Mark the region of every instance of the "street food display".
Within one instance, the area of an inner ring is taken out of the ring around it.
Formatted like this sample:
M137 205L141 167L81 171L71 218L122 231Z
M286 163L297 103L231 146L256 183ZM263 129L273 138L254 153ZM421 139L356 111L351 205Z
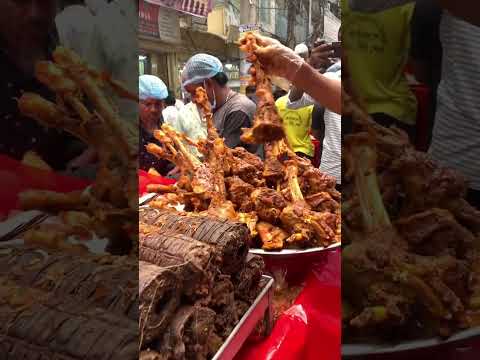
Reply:
M19 193L20 212L6 220L10 221L23 214L40 212L42 219L10 241L2 242L0 249L0 316L1 356L6 359L138 359L138 320L139 304L138 281L138 219L137 164L138 140L137 130L126 125L112 105L112 100L105 95L109 90L137 102L136 97L107 75L92 71L76 54L59 46L53 53L53 61L37 62L35 69L36 78L56 95L56 101L52 102L34 93L25 93L17 100L20 112L45 126L67 131L94 149L98 158L98 167L95 180L88 189L66 193L32 189ZM36 153L26 153L23 163L46 171L50 170ZM107 249L96 249L102 255L94 254L90 244L100 239L108 239Z
M297 156L287 144L271 92L271 84L258 63L254 64L254 73L257 85L257 94L260 99L253 128L245 130L243 140L247 142L263 143L266 155L265 161L241 148L229 149L219 136L213 124L211 108L205 89L198 87L194 101L200 106L206 120L208 131L207 139L196 141L187 138L165 123L154 135L161 145L149 144L147 150L158 157L173 162L182 174L174 188L160 188L161 195L150 203L151 207L162 209L181 206L188 215L205 215L245 223L250 230L252 247L260 247L266 250L297 249L328 246L340 242L341 234L340 194L336 189L336 180L313 166L310 161ZM244 51L256 45L254 35L250 33L241 41ZM204 159L197 158L186 149L187 145L196 147Z
M242 224L200 216L192 217L181 215L171 210L160 210L152 208L142 208L140 212L139 277L139 307L140 344L142 353L139 357L156 356L163 359L203 359L212 358L250 307L262 288L261 282L264 265L261 257L253 256L247 257L248 253L247 240L249 236L248 229Z
M138 358L138 260L125 257L88 255L78 256L55 250L8 246L0 248L0 267L2 275L0 279L0 306L2 317L0 324L0 332L2 340L2 356L6 359L57 359L74 359L117 358L134 360Z
M62 222L54 226L44 224L32 229L26 234L25 239L40 246L55 247L69 236L78 235L88 229L97 236L110 239L109 251L116 254L136 253L137 245L137 210L138 206L137 179L138 129L129 126L126 121L122 120L112 104L112 100L106 95L108 91L113 91L120 96L138 102L137 97L107 75L91 70L74 52L59 46L53 53L53 61L41 61L36 64L35 73L37 79L56 94L56 102L51 102L34 93L24 93L18 101L18 105L22 114L34 119L45 126L67 131L95 150L98 160L98 167L95 180L87 190L68 193L58 193L50 191L28 190L19 195L20 207L25 210L41 210L58 215ZM26 160L33 161L38 163L38 159L31 155Z
M480 325L480 258L480 212L465 201L466 183L457 172L442 167L430 159L427 154L416 151L409 142L408 136L399 129L382 127L374 122L347 94L343 94L343 112L353 118L354 132L344 140L345 177L342 208L343 221L342 228L344 248L342 254L342 291L344 335L345 343L413 338L425 338L431 336L447 337L460 330Z
M335 188L335 179L323 174L308 161L300 158L289 149L283 140L267 146L267 160L264 162L258 157L241 148L229 149L224 144L223 139L216 138L198 142L187 140L189 144L195 145L204 156L204 162L192 155L185 147L182 136L166 125L154 133L161 145L149 144L147 150L156 155L174 162L182 174L175 187L161 188L160 196L150 203L151 207L162 209L182 205L185 212L246 223L253 238L252 246L259 244L263 249L276 250L288 247L299 248L329 245L340 241L340 194Z

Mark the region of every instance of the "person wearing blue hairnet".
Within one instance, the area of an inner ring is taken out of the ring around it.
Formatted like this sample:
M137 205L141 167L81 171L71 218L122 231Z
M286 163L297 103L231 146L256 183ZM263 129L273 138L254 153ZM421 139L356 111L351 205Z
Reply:
M233 148L240 146L251 152L255 152L259 148L255 145L248 145L241 142L240 137L242 133L241 129L251 127L256 109L256 105L249 98L230 89L228 85L228 76L224 73L222 63L216 57L206 54L196 54L187 61L182 73L182 88L194 97L197 88L201 86L205 88L212 107L213 117L214 123L221 137L225 138L225 143L228 147Z
M139 77L139 93L140 141L139 168L143 170L147 171L151 168L155 169L163 175L167 174L172 167L169 162L157 159L155 156L147 152L145 146L150 143L158 143L152 134L155 130L160 128L162 121L162 111L165 106L164 100L168 97L168 91L166 86L162 80L155 76L151 75L143 75Z

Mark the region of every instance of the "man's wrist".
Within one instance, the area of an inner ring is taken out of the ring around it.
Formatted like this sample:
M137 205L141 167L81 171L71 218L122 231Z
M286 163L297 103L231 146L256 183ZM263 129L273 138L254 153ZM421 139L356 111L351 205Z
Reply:
M302 78L303 80L308 74L310 72L311 66L306 63L308 62L303 62L303 63L292 76L287 80L290 80L295 87L299 88L303 87L301 85Z

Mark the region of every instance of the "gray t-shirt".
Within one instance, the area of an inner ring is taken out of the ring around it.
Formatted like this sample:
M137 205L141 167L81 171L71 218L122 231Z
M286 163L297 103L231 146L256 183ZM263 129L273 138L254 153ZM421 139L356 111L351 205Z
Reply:
M214 112L213 119L220 136L224 138L227 146L231 148L242 146L252 153L256 152L258 147L254 145L245 144L241 142L240 137L242 133L241 129L251 127L256 109L256 105L246 96L232 91L230 96L224 104Z

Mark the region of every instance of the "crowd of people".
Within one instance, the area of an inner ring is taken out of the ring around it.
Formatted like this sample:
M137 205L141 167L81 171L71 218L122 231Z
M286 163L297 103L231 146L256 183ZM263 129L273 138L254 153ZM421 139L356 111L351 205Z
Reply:
M429 87L431 95L427 112L430 131L425 142L429 145L428 150L432 158L444 166L457 170L463 175L469 184L468 202L480 208L480 116L480 106L476 98L480 90L480 46L478 40L480 36L480 11L474 1L458 0L342 0L344 48L347 55L348 82L344 80L343 85L353 92L355 97L360 98L372 117L382 125L394 125L405 130L414 142L416 137L418 104L405 76L405 67L409 64L415 78Z
M298 155L313 161L315 157L314 139L321 143L319 158L322 171L335 177L340 187L341 180L341 121L340 116L341 62L339 58L335 58L332 44L328 44L324 41L316 41L310 48L302 43L292 50L269 38L259 37L265 47L258 50L260 59L270 73L285 77L293 83L288 91L278 88L272 89L276 102L277 110L282 120L288 143ZM220 136L225 139L225 144L231 148L242 147L263 158L263 146L242 143L242 129L252 127L256 109L255 86L248 86L244 95L231 89L228 84L229 80L219 59L211 55L200 53L189 58L182 71L181 82L182 89L189 99L193 98L198 87L205 89L212 107L214 124ZM148 142L157 142L153 137L153 131L164 123L169 124L177 131L194 140L206 138L207 128L199 107L191 101L179 108L175 106L176 101L172 93L160 78L150 75L143 75L139 77L141 140L140 168L148 171L151 167L163 175L174 176L179 172L173 166L146 153L145 146ZM326 94L319 91L314 82L310 83L307 78L313 73L318 74L317 84L329 90ZM313 91L309 94L304 92L303 84L308 83ZM277 58L274 63L269 62L271 58ZM199 155L194 147L189 149Z
M432 94L430 103L431 131L429 152L435 160L462 173L469 182L469 202L480 204L480 143L480 110L476 96L480 88L479 58L480 50L478 43L480 16L469 1L431 0L342 0L342 59L349 73L344 72L343 85L355 98L360 100L374 120L386 126L396 126L406 131L414 143L417 136L418 104L404 73L408 63L416 78L429 86ZM126 53L137 46L135 22L137 11L135 3L127 0L64 1L70 5L59 10L59 1L47 0L40 7L36 2L0 1L0 59L2 78L0 89L4 102L0 110L2 129L0 136L0 152L20 160L28 151L34 151L55 170L80 168L95 161L95 155L70 135L51 129L46 129L34 121L19 115L16 99L25 91L37 92L47 99L53 94L35 79L34 63L51 58L52 50L59 44L72 48L93 67L108 70L112 77L128 84L137 83L137 59ZM289 144L298 155L311 159L315 158L314 138L322 143L320 168L341 182L341 136L349 131L348 118L341 119L342 63L332 44L319 41L312 44L300 44L292 50L276 40L259 36L260 45L255 54L268 74L285 78L292 84L287 92L280 89L274 92L278 111L282 118ZM198 86L205 87L212 106L215 125L229 147L242 146L262 157L262 147L243 144L240 138L242 128L251 127L256 109L255 87L247 87L245 96L228 87L229 80L219 59L207 54L197 54L188 61L182 73L182 91L191 98ZM141 141L152 141L152 131L165 122L194 140L206 137L206 127L196 105L191 102L181 103L159 78L144 75L140 79L140 107L118 101L117 106L123 117L136 122L140 118ZM166 163L160 165L141 148L140 168L155 167L164 174L176 175L177 169ZM124 36L112 35L111 24L122 24L115 29L125 32Z
M193 140L206 137L206 126L196 104L191 101L183 104L169 91L161 80L151 75L136 76L138 64L136 57L128 56L137 45L135 22L137 14L136 4L127 0L108 0L67 1L47 0L40 6L38 1L19 2L5 1L0 2L0 39L3 45L0 54L2 81L0 91L5 102L0 111L2 126L0 137L0 152L21 161L27 152L33 152L54 170L82 176L81 171L87 167L95 168L96 156L91 150L67 133L54 129L47 129L35 121L20 115L16 101L25 90L38 93L47 99L52 99L53 93L35 78L35 64L39 61L51 59L53 50L60 44L74 50L92 67L99 70L106 69L112 77L124 83L130 88L139 81L140 107L118 98L115 105L127 121L140 121L140 168L147 169L154 167L163 174L175 176L177 170L170 164L152 157L143 148L146 143L154 141L153 133L164 121ZM313 159L312 134L325 143L323 149L332 149L340 160L340 141L331 142L330 114L341 112L341 79L322 75L332 54L323 50L324 60L320 61L318 46L299 46L296 52L272 39L261 36L262 47L255 53L268 73L285 78L312 96L294 100L290 98L294 88L287 94L279 89L275 92L278 108L283 118L289 142L299 155ZM192 98L198 86L205 88L212 106L214 123L227 145L231 147L241 146L263 157L263 147L241 143L242 128L251 127L256 109L255 88L244 95L232 90L228 85L229 80L220 61L209 54L197 54L190 59L183 70L181 79L183 92ZM340 172L339 159L334 172ZM112 34L112 26L118 30Z

